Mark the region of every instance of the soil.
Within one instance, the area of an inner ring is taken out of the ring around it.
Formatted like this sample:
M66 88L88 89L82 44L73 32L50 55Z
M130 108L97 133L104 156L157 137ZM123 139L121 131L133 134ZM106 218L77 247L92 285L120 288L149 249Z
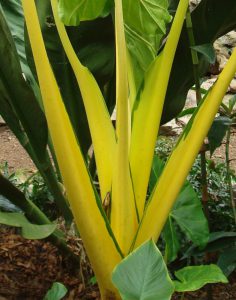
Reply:
M14 135L10 130L4 123L0 123L0 166L2 166L7 162L8 167L10 172L16 171L19 170L26 171L30 173L36 171L36 167L34 165L32 161L24 149L20 144Z
M43 298L54 282L62 282L67 288L69 293L62 299L69 300L100 300L97 284L93 285L88 281L93 275L86 258L82 259L79 271L75 274L73 265L60 254L57 248L46 240L25 240L18 234L18 230L4 226L0 226L0 300L42 300ZM228 284L220 284L208 285L198 291L185 294L184 299L187 300L236 300L236 272L230 278ZM79 252L81 257L84 257L84 253L81 253L81 245L78 238L71 238L68 242L75 254ZM173 295L172 300L176 300L183 299L179 293Z

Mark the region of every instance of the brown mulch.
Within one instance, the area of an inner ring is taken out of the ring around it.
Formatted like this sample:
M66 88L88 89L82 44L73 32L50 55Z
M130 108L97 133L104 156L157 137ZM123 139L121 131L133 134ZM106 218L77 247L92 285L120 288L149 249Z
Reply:
M76 254L79 251L83 257L80 269L76 274L73 267L69 261L62 257L57 248L45 240L27 240L22 238L18 233L17 229L10 228L2 225L0 227L0 300L42 300L48 290L51 286L53 282L61 282L66 286L69 292L64 299L69 300L77 300L81 299L88 300L100 300L97 285L91 285L87 282L92 277L92 273L84 253L81 253L81 245L77 247L77 242L76 238L70 238L69 243ZM230 278L229 284L219 284L209 285L196 292L186 293L184 297L185 300L236 300L236 272ZM171 300L177 300L181 299L181 294L176 293Z
M99 299L99 294L96 286L91 286L86 282L89 276L88 267L81 266L81 269L76 275L70 262L63 258L56 247L44 240L27 240L22 238L17 232L17 230L3 226L0 226L0 299L15 300L41 300L51 286L53 282L62 282L69 290L68 296L64 299L72 300L77 299Z

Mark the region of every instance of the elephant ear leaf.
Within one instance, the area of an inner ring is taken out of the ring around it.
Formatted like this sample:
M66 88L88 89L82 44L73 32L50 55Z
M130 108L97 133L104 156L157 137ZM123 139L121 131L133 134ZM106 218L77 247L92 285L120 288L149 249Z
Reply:
M125 30L127 44L130 54L133 66L135 69L135 75L136 88L137 90L142 81L144 74L156 56L157 50L159 49L161 41L166 32L166 26L171 21L171 17L168 11L169 1L165 0L146 0L142 1L136 0L124 0L123 3Z
M155 299L169 300L173 292L173 284L169 276L168 271L163 258L160 252L152 240L150 240L142 245L129 255L117 266L113 272L112 279L113 282L118 289L122 297L122 299L127 300L131 299L136 300L157 300Z

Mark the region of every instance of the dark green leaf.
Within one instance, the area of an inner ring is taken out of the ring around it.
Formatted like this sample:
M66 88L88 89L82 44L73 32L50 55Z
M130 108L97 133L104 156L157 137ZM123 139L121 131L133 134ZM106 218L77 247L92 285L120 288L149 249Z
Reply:
M232 112L235 106L236 102L236 95L235 95L231 98L230 98L229 102L229 106L230 112Z
M175 286L175 290L179 292L191 291L195 291L199 289L205 285L205 284L212 283L216 283L220 282L223 283L227 283L228 281L227 279L222 272L220 268L215 265L212 264L210 265L192 266L186 267L176 272L175 273L176 278L180 281L174 281Z
M21 211L17 206L13 204L6 198L0 194L0 210L6 211L9 212L19 212Z
M168 273L167 269L162 256L160 252L152 241L148 241L125 258L114 270L112 276L112 281L118 289L121 295L123 300L165 300L170 299L173 292L173 285Z
M45 117L38 104L36 97L30 87L26 82L22 74L22 72L15 46L6 22L0 10L0 41L1 39L0 48L0 87L6 91L2 96L0 93L1 101L2 102L10 101L6 105L3 113L6 114L6 107L8 107L8 112L14 111L15 115L9 116L13 122L13 119L17 116L21 123L36 153L39 160L43 161L45 160L47 140L47 126ZM19 131L19 128L13 129L13 132ZM2 115L1 108L0 108L0 112ZM16 125L15 120L14 123Z
M208 223L203 213L202 208L201 202L193 188L189 182L186 182L180 193L170 214L170 215L177 223L183 231L190 239L195 244L199 246L203 247L207 244L209 237L209 232Z
M197 107L191 107L193 108L189 108L184 110L178 114L177 118L179 118L183 117L187 115L191 115L195 112L196 108Z
M236 268L236 244L233 245L233 246L223 250L223 252L219 257L217 264L221 269L225 275L226 276L228 277Z
M209 63L212 64L214 64L216 59L216 56L215 51L213 45L209 43L210 44L205 44L201 45L193 46L191 48L196 51L204 55Z
M170 216L169 216L164 228L162 232L162 235L165 242L165 258L168 264L169 263L173 261L177 258L177 255L180 248L180 244L177 235L176 230L174 226L173 222Z
M232 122L232 121L230 118L222 116L216 117L208 133L209 146L210 150L210 154L212 155L217 148L218 147L221 145L224 137Z
M206 252L212 252L221 251L226 248L233 246L236 241L236 233L234 232L212 232L214 233L210 233L209 240L207 246L203 249L199 249L194 245L189 248L186 252L183 257L183 259L192 256L197 256L202 255Z
M163 160L161 159L156 155L154 155L153 160L152 168L149 181L149 188L150 192L153 191L154 188L164 168L165 164Z
M21 65L22 71L30 84L34 90L35 94L40 101L40 92L38 86L30 69L27 62L25 50L24 31L24 17L21 2L21 0L0 0L1 5L10 30L15 43L16 48L18 53Z
M63 298L67 293L67 288L62 284L58 282L54 282L50 290L47 293L43 300L59 300Z

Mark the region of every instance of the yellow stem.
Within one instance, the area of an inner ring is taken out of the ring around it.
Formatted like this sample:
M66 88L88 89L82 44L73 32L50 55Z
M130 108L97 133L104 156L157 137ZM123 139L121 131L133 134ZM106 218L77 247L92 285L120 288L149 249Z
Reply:
M131 242L133 239L138 226L132 185L129 167L129 130L130 128L129 123L130 119L129 115L128 86L126 48L123 19L122 4L122 0L115 0L115 22L116 44L116 86L117 120L117 150L114 165L114 170L112 188L111 224L113 231L124 254L127 254L130 248Z
M41 32L34 0L22 0L26 23L35 63L48 123L57 158L70 205L87 253L96 275L98 282L102 289L114 293L118 293L111 282L111 273L114 268L121 259L121 256L108 229L109 225L105 220L100 211L89 175L80 149L76 139L68 116L60 94L59 89L48 59Z
M142 216L145 204L147 188L149 179L155 145L159 127L164 101L172 65L175 53L185 16L189 1L187 0L180 0L179 4L167 41L164 49L152 64L145 77L143 89L137 99L133 109L132 132L131 141L130 158L131 172L134 184L134 191L139 215Z
M236 72L236 49L235 49L228 62L211 91L208 94L206 98L199 107L197 113L193 116L171 155L159 180L151 197L149 204L146 209L144 216L139 229L135 245L136 248L146 240L153 238L156 242L158 238L174 203L193 163L202 145L204 139L207 134L217 112L229 85Z
M104 199L107 193L111 191L111 187L113 163L116 145L116 140L115 133L106 104L100 89L95 79L88 69L81 64L71 44L64 25L59 18L58 11L58 0L51 0L52 9L57 29L63 46L77 80L82 96L87 116L94 149L95 156L101 192L101 198Z

